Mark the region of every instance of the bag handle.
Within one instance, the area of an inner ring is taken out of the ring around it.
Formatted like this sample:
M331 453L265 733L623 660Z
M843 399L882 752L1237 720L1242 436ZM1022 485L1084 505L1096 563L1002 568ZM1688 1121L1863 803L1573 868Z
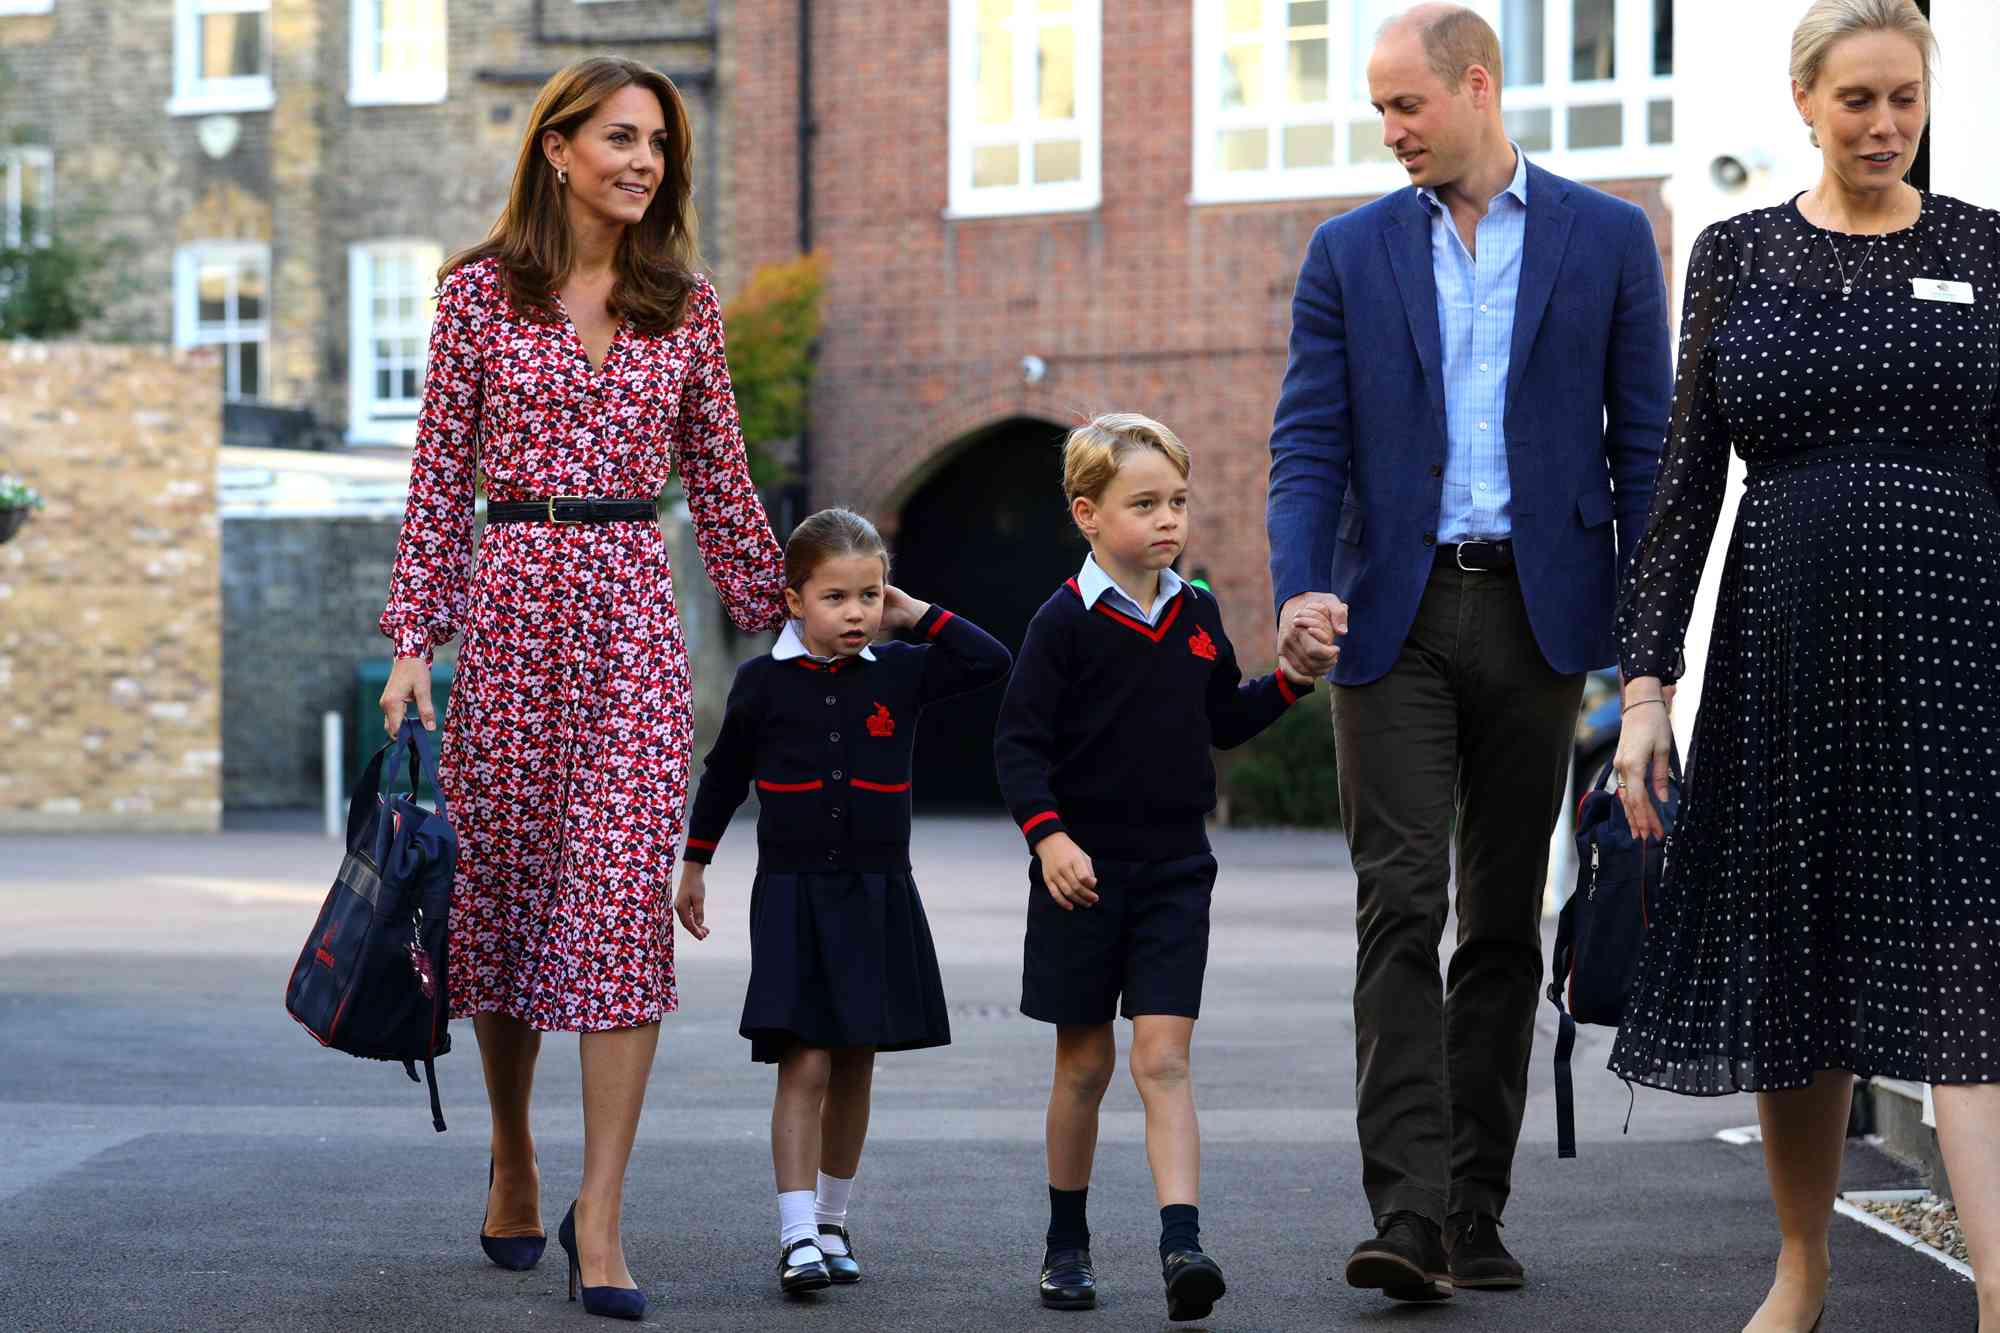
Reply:
M1591 789L1616 794L1616 777L1614 769L1615 755L1612 759L1607 759L1591 784ZM1683 786L1685 780L1677 742L1670 739L1669 762L1669 774L1670 786Z
M376 750L351 791L346 843L352 850L359 839L367 817L381 800L383 771L387 767L392 785L407 753L409 790L413 798L425 778L429 779L440 814L447 814L445 797L437 776L437 758L428 732L417 718L411 717L405 720L396 737ZM377 846L373 849L378 862L383 852L382 833L378 830Z

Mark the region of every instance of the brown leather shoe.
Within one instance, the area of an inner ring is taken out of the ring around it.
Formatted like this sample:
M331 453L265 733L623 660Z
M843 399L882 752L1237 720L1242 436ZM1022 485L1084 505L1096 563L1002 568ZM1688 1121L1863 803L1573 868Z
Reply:
M1380 1223L1377 1237L1358 1244L1346 1264L1345 1278L1350 1287L1379 1289L1391 1299L1416 1302L1442 1301L1453 1296L1453 1284L1437 1224L1414 1212L1396 1211Z
M1498 1218L1484 1213L1460 1213L1448 1218L1444 1238L1451 1277L1456 1287L1487 1289L1516 1289L1525 1285L1525 1273L1522 1264L1511 1255L1502 1243L1498 1234L1502 1225Z

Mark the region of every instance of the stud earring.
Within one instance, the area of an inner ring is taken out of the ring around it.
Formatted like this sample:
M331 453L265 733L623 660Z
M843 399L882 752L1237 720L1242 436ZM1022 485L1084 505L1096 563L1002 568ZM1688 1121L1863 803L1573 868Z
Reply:
M566 186L567 182L567 175L566 168L559 167L557 173L559 185Z

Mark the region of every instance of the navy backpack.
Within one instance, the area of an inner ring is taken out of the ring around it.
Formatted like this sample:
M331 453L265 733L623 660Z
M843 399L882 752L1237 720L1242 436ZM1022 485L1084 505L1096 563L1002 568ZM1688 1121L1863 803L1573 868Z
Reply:
M373 755L352 793L343 863L287 985L286 1009L320 1044L364 1058L401 1062L412 1081L418 1081L416 1063L422 1062L436 1131L446 1130L432 1061L451 1049L447 1023L447 923L457 846L437 781L431 738L414 715L405 721L396 739ZM382 796L381 785L385 765L392 781L406 759L411 796ZM414 801L422 777L428 777L438 800L435 812Z
M1579 803L1575 833L1579 861L1577 886L1560 911L1547 995L1557 1008L1559 1025L1554 1064L1559 1158L1576 1156L1571 1058L1578 1022L1614 1027L1622 1023L1626 1003L1646 947L1646 935L1658 912L1669 845L1681 800L1682 775L1678 752L1670 750L1670 779L1666 801L1654 801L1670 841L1641 844L1632 834L1607 762Z

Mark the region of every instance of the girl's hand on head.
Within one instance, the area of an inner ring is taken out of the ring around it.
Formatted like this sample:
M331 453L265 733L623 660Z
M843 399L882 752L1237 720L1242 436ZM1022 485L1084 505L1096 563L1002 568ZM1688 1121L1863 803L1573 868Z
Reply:
M1090 907L1098 903L1099 895L1095 892L1096 878L1090 857L1065 833L1055 833L1037 843L1035 850L1041 866L1045 886L1053 899L1067 912L1079 906Z
M679 888L674 898L673 909L685 929L697 940L705 940L711 933L705 925L705 870L700 862L683 862Z
M896 630L914 627L930 609L930 604L916 600L893 585L885 585L882 625L883 630Z

